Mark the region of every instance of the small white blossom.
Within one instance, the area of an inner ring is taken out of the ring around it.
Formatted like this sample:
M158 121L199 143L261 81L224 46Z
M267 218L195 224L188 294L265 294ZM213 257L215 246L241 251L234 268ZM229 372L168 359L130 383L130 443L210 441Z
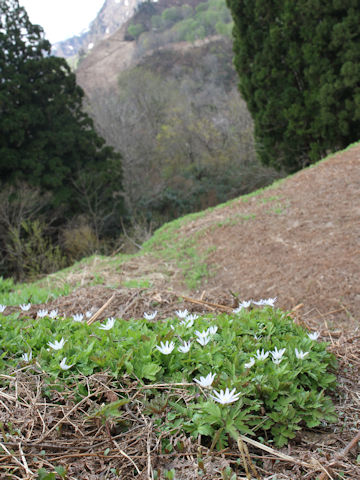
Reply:
M218 329L218 327L216 326L210 326L207 331L208 334L211 335L215 335Z
M37 312L37 317L42 318L46 317L48 314L48 310L42 309Z
M175 314L180 318L185 318L187 317L189 312L188 311L186 308L185 310L181 310L175 311Z
M156 317L157 313L157 311L152 312L154 313L150 313L144 312L144 318L147 320L152 320Z
M205 332L205 330L201 332L200 332L196 330L195 333L195 335L199 338L209 337L208 336L209 334L207 330Z
M179 325L184 326L187 328L191 328L193 326L194 322L193 318L188 320L188 316L185 320L182 320L179 324Z
M320 334L318 332L314 332L312 333L308 333L308 336L311 340L316 341L319 337Z
M28 363L31 361L32 357L32 353L31 350L29 354L27 353L23 353L22 356L22 360L23 360Z
M59 350L62 349L66 341L63 337L60 341L58 341L56 340L53 344L52 342L48 342L48 346L55 350Z
M273 297L275 298L262 299L259 301L254 301L253 303L259 306L265 306L263 305L270 306L274 307L274 305L275 301L276 303L277 297Z
M271 351L272 359L274 364L280 364L283 358L282 358L286 350L286 348L279 350L275 347L274 351Z
M199 338L196 339L199 344L203 346L205 346L210 340L209 334L208 331L204 331L200 332L199 331L195 331L195 335Z
M207 388L211 386L213 382L216 375L217 374L212 374L211 372L205 377L200 376L200 380L196 378L194 378L194 381L204 388Z
M259 360L264 360L268 357L269 353L269 352L264 353L264 349L262 349L261 353L260 350L257 350L256 354L256 358Z
M251 357L249 362L244 364L245 368L249 369L250 368L255 364L255 361L253 357Z
M19 307L20 307L22 311L28 311L30 309L31 305L31 303L27 303L29 304L20 304Z
M251 303L253 303L253 300L247 300L249 301L244 301L239 305L242 306L243 308L247 308L251 306Z
M173 350L175 347L175 346L174 342L172 342L166 341L165 344L162 342L160 342L160 346L157 345L156 348L162 353L166 355L170 354Z
M306 358L304 357L310 353L308 352L299 351L296 347L295 350L295 354L297 359L304 360L302 359Z
M52 310L51 310L49 314L49 316L52 320L53 319L57 318L58 314L58 310L56 309Z
M3 313L5 311L6 307L6 305L4 305L0 304L0 313Z
M208 342L209 344L210 338L211 337L200 337L196 339L199 344L203 346L207 345Z
M210 395L210 397L214 399L217 402L221 404L227 404L232 403L238 400L240 395L240 393L235 393L236 391L235 387L231 392L230 392L228 388L226 388L225 392L221 389L220 392L214 391L216 390L213 391L214 395Z
M82 322L84 317L84 315L82 314L77 314L73 315L73 320L76 322Z
M178 347L178 351L182 353L186 353L189 352L191 346L191 342L189 340L188 342L184 341L183 345Z
M190 314L185 317L185 321L193 321L199 318L200 317L196 314Z
M107 323L106 324L102 324L97 328L104 330L109 330L114 326L115 322L115 318L111 317L107 319Z
M63 370L67 370L71 368L74 364L70 365L67 365L66 362L67 357L64 357L60 363L60 368Z
M247 308L250 306L253 301L254 300L248 300L250 301L245 301L241 302L237 308L232 311L235 313L240 313L242 309Z
M93 314L91 310L87 311L85 314L86 318L91 318Z
M175 331L175 328L173 324L170 324L170 328L174 331Z

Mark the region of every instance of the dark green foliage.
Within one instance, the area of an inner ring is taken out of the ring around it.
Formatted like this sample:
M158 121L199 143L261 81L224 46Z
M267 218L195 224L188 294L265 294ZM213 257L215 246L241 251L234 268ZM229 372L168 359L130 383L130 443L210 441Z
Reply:
M31 24L25 10L19 6L18 0L4 0L0 6L0 70L1 74L0 91L0 174L3 181L9 183L19 180L38 186L43 190L54 192L53 198L56 204L66 205L66 210L73 212L79 211L79 205L74 200L73 178L85 167L95 175L107 168L107 162L115 160L120 164L120 158L110 147L104 147L104 140L98 136L93 127L92 119L82 110L83 90L77 86L75 77L64 59L50 56L51 45L44 37L41 26Z
M235 64L240 77L240 90L254 119L259 156L264 163L284 167L291 172L317 160L330 151L340 149L359 138L360 126L360 3L355 0L331 1L309 0L290 1L240 0L226 0L235 21L234 38Z

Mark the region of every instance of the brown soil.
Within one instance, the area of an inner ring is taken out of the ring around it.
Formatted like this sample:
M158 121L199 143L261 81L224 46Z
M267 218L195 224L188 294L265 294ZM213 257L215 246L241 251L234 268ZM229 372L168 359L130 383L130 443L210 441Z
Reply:
M226 208L216 209L202 218L186 225L182 234L191 235L202 229L204 233L200 243L202 250L216 246L208 261L213 274L204 287L211 297L230 291L237 293L241 299L278 297L278 306L289 309L303 303L303 313L312 317L326 316L335 320L360 319L360 146L357 145L287 179L277 186L247 200L238 199Z

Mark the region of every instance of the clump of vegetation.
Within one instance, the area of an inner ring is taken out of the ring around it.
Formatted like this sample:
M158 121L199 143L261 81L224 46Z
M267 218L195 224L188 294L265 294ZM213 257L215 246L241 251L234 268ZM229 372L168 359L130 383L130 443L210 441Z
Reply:
M233 314L207 315L199 316L178 310L175 317L155 322L156 312L144 314L144 319L128 321L111 318L102 324L87 325L80 314L71 318L57 318L58 312L39 311L37 318L24 320L17 314L1 316L2 332L0 371L7 372L9 368L22 365L41 369L49 375L53 384L74 384L77 375L86 376L105 370L121 383L124 378L140 381L141 391L136 401L141 402L145 411L152 416L159 435L175 436L184 431L193 438L202 437L204 442L222 449L241 433L274 442L278 447L285 444L302 428L312 428L324 422L335 421L334 408L326 392L335 388L334 370L336 366L335 357L327 351L327 344L319 341L316 332L310 333L294 323L290 315L266 305L273 305L274 299L257 302L262 308L252 308L251 302L244 302ZM181 385L183 389L180 397L173 393L163 393L157 390L157 384ZM79 387L76 393L79 398L87 396L87 390Z
M84 218L97 239L114 237L114 225L119 225L123 211L121 155L105 144L105 140L98 135L94 128L93 121L83 108L84 91L76 84L76 78L63 58L52 56L50 43L45 39L43 29L31 23L25 9L19 5L18 0L3 0L0 5L0 69L1 73L0 92L1 115L0 120L1 181L0 208L0 273L20 279L54 271L71 261L60 240L62 230L66 229L69 221L80 217Z
M293 172L320 159L331 151L336 151L357 140L359 135L360 117L359 53L358 42L360 31L360 11L355 1L318 2L317 0L290 2L241 2L237 0L226 0L234 19L234 41L235 63L240 79L239 85L241 93L246 102L254 120L259 156L264 163L284 167L289 172Z

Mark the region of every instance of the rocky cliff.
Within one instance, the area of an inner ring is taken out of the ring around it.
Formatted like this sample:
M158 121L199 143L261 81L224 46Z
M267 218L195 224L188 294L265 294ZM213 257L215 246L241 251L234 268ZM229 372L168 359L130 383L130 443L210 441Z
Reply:
M105 0L103 5L97 16L89 26L87 30L76 36L54 44L52 50L53 54L66 58L70 58L79 55L85 55L97 45L101 41L109 37L115 32L128 20L132 17L137 7L146 0Z

